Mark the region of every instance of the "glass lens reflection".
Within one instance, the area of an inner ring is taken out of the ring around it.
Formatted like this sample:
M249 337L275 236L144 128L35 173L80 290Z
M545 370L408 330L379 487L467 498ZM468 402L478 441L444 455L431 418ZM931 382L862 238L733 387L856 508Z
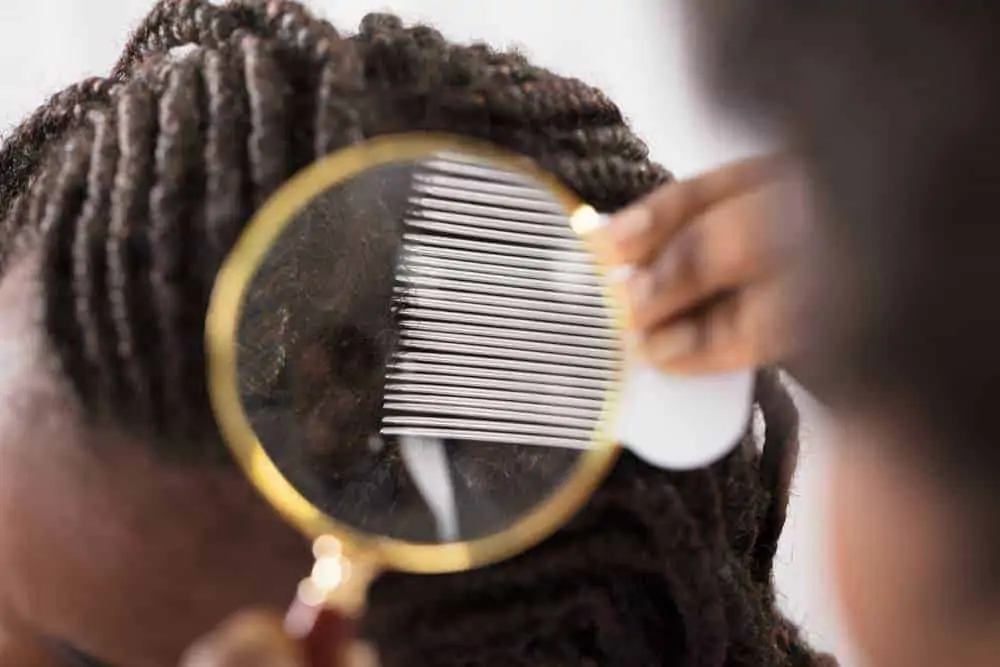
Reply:
M477 539L502 531L543 503L572 473L598 424L616 361L610 322L590 260L570 230L567 213L544 187L524 177L461 157L394 164L367 170L326 190L297 213L268 252L246 292L239 328L238 372L243 406L261 443L284 476L314 505L336 520L357 530L411 542L434 543Z

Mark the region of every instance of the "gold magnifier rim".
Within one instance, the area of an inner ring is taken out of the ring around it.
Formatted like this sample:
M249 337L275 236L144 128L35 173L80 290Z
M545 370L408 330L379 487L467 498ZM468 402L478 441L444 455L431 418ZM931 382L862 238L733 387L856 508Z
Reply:
M532 177L548 188L573 219L596 216L596 212L530 158L470 138L446 134L410 133L378 136L335 152L295 174L256 212L221 267L212 292L206 320L206 341L208 380L212 408L221 431L234 458L255 487L286 520L311 539L332 535L344 545L345 552L362 557L382 568L417 573L447 573L487 565L521 553L541 541L563 526L587 501L615 463L621 449L608 435L621 373L610 386L600 426L595 432L591 449L583 451L568 479L535 509L497 534L474 540L442 544L414 543L382 536L369 535L328 516L313 505L284 477L255 434L241 401L238 382L238 331L246 289L275 241L297 214L320 194L366 170L395 163L411 162L449 152L460 153Z

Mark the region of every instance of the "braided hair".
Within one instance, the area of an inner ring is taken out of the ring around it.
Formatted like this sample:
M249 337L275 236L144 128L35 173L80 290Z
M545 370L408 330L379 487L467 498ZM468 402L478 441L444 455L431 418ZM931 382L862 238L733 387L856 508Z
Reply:
M215 5L206 0L161 0L135 32L109 77L86 80L57 94L13 132L0 149L0 277L29 252L39 254L46 337L66 381L90 418L109 426L143 433L163 455L201 461L224 453L209 407L202 340L209 292L220 264L254 211L292 174L330 152L376 135L398 131L439 130L479 137L532 157L599 210L614 211L669 180L669 173L648 159L647 149L626 124L619 109L598 90L532 65L518 53L497 52L484 45L454 46L428 26L405 27L394 15L368 15L356 35L344 36L291 0ZM750 432L732 455L710 468L685 474L653 470L627 454L578 517L547 542L517 558L479 571L431 577L390 574L375 585L362 631L380 645L385 665L536 665L575 664L737 666L824 665L777 610L771 577L797 450L797 413L776 372L759 375L756 401L766 427L762 454Z
M758 376L757 403L767 423L762 454L749 433L734 453L711 468L683 473L654 470L626 454L586 508L555 536L521 556L485 569L434 577L393 574L380 579L372 589L366 630L381 647L383 662L388 665L629 665L835 667L836 661L809 649L794 626L777 611L772 579L774 558L785 518L791 473L797 454L797 412L776 371L764 371Z

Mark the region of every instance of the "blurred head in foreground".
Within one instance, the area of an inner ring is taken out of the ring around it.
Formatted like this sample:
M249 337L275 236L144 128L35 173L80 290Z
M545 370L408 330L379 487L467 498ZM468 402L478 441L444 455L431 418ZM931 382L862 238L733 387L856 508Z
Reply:
M783 137L801 160L811 184L822 247L816 249L818 311L812 322L816 372L842 426L832 497L835 555L843 607L860 647L875 665L994 665L1000 642L1000 518L997 512L1000 428L993 400L1000 382L1000 312L994 292L1000 281L996 203L1000 190L996 120L1000 115L1000 87L992 65L1000 54L1000 7L982 2L944 4L928 0L804 3L791 0L714 1L691 3L709 81L721 101Z

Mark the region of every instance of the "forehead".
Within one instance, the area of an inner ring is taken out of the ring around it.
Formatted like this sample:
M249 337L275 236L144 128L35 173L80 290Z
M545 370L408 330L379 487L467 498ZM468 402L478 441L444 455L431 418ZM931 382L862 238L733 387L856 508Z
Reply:
M40 316L41 311L40 288L37 278L38 256L33 254L11 265L0 278L0 433L9 433L19 423L36 416L39 402L60 410L55 414L64 414L69 407L64 390L55 379L54 369L46 362L46 345L42 334ZM12 439L9 435L0 439L0 445Z

